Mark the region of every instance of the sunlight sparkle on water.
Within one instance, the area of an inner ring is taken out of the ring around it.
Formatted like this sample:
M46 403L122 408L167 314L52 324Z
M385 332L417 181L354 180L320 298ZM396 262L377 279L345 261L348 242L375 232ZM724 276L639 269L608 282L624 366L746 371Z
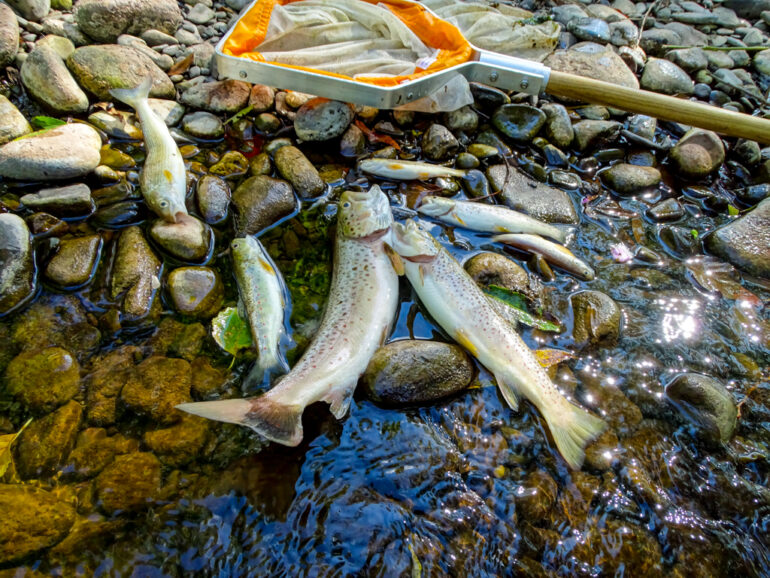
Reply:
M661 308L664 313L661 323L662 327L662 338L666 343L679 340L686 341L690 340L696 336L701 326L699 315L701 304L698 300L692 299L671 297L667 298L656 299L654 304Z

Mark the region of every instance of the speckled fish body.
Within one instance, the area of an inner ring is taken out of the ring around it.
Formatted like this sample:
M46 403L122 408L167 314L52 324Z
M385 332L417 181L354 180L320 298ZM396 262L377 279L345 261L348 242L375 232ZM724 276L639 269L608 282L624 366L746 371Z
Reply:
M536 406L545 418L561 453L571 466L577 468L582 464L585 445L604 428L604 422L571 403L559 393L533 354L509 323L496 312L485 295L457 261L426 231L422 230L414 221L408 221L406 226L395 224L392 238L393 249L401 257L406 275L423 304L434 319L455 341L466 349L494 374L498 385L508 405L515 410L518 406L518 395L522 395Z
M233 266L241 300L247 314L253 338L258 350L257 373L253 377L261 381L262 374L278 370L284 371L289 368L278 347L285 333L284 323L287 292L282 276L260 242L252 236L234 239L231 244Z
M358 164L359 170L378 177L397 180L426 180L441 177L461 177L465 175L466 171L428 163L416 161L399 160L375 158L362 160Z
M501 242L542 256L547 261L581 277L587 280L595 279L595 272L590 266L581 260L565 247L552 242L535 235L527 234L505 234L492 237L492 242Z
M545 223L527 215L503 206L484 204L476 202L464 201L434 196L426 196L417 210L422 214L429 216L448 224L462 227L481 232L496 233L529 233L547 236L557 240L562 244L565 240L566 234L560 229L552 225Z
M340 199L332 283L325 311L319 329L303 356L286 376L264 395L244 400L228 400L180 405L181 409L201 416L248 426L269 439L290 446L296 446L303 437L301 417L306 406L318 401L329 403L331 412L339 419L347 412L355 387L376 349L383 343L390 331L398 304L398 277L386 252L384 240L389 237L392 218L387 197L376 185L368 192L345 191Z
M151 109L148 100L151 84L149 76L139 85L132 89L110 89L112 96L134 108L139 118L146 146L146 158L140 174L140 184L143 196L150 209L168 222L177 222L178 213L188 214L185 206L186 186L186 172L182 156L166 125Z

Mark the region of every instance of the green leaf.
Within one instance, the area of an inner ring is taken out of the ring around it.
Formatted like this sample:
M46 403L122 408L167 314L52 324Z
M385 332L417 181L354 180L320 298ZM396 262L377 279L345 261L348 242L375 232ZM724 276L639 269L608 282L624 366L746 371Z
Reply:
M52 128L66 124L66 122L59 119L47 116L36 116L30 119L30 123L33 127L39 130L42 129L48 129Z
M12 463L12 457L11 446L16 439L29 424L33 420L30 418L21 428L17 433L0 436L0 478L3 477Z
M521 294L496 285L491 285L484 291L487 295L504 303L512 309L518 321L524 324L544 331L553 332L560 332L562 327L558 324L533 315L527 311L525 297Z
M254 343L251 335L249 323L240 316L236 308L232 307L228 307L218 313L216 317L212 320L211 330L212 336L216 343L225 351L234 356L242 349L253 347Z
M223 124L228 124L236 121L240 119L251 112L253 109L253 105L248 105L226 120Z
M739 209L732 205L728 205L728 214L731 216L736 216L740 213Z
M695 229L691 229L690 233L693 238L694 239L698 240L699 235L698 231Z

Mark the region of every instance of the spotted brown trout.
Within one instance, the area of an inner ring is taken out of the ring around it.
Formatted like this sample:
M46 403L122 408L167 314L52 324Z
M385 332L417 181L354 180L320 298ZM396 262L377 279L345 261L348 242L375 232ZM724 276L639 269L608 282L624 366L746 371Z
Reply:
M426 231L411 220L405 225L394 224L391 243L394 250L402 259L401 266L424 306L435 320L455 341L466 349L494 375L503 397L511 408L517 410L519 403L518 396L522 395L534 404L544 417L560 452L570 466L578 470L583 463L585 446L605 428L605 422L570 402L557 390L533 354L509 323L496 312L485 295L457 261Z
M319 329L303 356L287 375L265 394L252 398L181 404L178 408L203 417L248 426L270 440L289 446L297 446L303 438L302 415L305 407L317 401L327 402L334 416L339 419L346 414L356 385L375 351L389 334L396 313L398 298L398 277L386 252L384 241L388 236L393 222L388 199L376 185L367 192L345 191L340 199L332 281L329 298Z

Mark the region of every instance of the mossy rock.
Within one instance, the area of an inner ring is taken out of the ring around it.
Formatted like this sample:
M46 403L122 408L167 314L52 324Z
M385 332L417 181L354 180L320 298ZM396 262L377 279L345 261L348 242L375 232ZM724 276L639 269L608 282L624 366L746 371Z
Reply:
M32 411L39 413L47 412L67 402L78 393L80 381L80 367L77 361L70 353L59 347L50 347L44 349L22 352L11 361L5 372L6 391Z

